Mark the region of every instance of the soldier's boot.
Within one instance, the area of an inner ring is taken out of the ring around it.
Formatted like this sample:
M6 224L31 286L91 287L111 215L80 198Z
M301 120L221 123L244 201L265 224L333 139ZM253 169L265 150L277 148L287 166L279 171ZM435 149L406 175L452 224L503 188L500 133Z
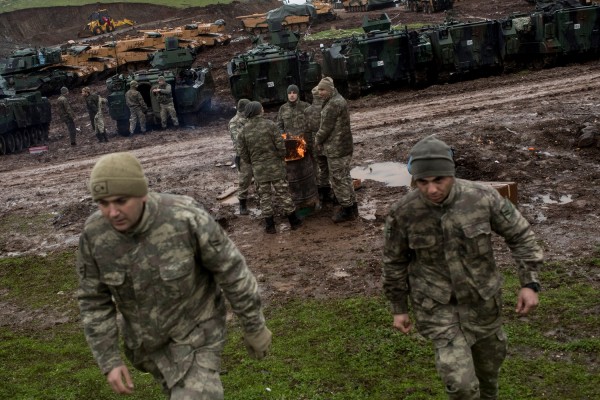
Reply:
M357 202L354 202L352 207L353 209L353 213L355 217L359 217L358 204Z
M265 228L265 232L269 234L275 234L276 232L274 217L269 217L265 218L265 220L266 225Z
M319 199L321 203L322 204L326 204L328 203L333 204L334 200L332 196L332 192L331 187L318 187Z
M249 212L247 206L247 199L240 199L239 202L239 211L240 215L249 215Z
M106 131L104 131L102 137L103 137L103 141L107 143L108 143L108 139Z
M102 142L103 140L102 135L99 133L96 134L96 135L98 142Z
M334 223L338 223L346 221L350 221L355 219L354 211L354 207L353 206L350 206L346 207L342 207L332 218L332 219Z
M299 218L297 216L295 212L291 212L293 213L288 214L288 220L290 224L291 229L294 230L298 229L302 224L302 220Z

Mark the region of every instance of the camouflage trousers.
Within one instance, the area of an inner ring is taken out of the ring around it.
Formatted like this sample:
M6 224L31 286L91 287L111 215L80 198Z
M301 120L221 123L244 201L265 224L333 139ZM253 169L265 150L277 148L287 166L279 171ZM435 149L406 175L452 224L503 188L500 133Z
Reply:
M129 131L132 136L135 131L136 127L139 122L141 132L144 133L146 132L146 116L144 111L140 108L136 107L134 108L130 107L130 120L129 118L130 126Z
M266 218L274 216L274 209L273 205L276 204L281 207L286 215L287 215L295 211L295 207L289 189L288 180L282 179L274 181L260 182L257 185L261 211L262 216Z
M253 173L251 164L247 163L239 158L238 182L239 181L238 195L238 199L243 200L248 198L248 194L251 183L252 183Z
M329 171L329 179L333 191L339 204L343 207L351 207L356 202L356 198L350 173L350 165L352 158L351 154L348 156L332 158L333 157L327 157L327 164Z
M173 102L169 104L160 104L160 111L161 125L164 130L167 127L168 117L170 117L174 126L177 127L179 126L179 123Z
M224 399L223 387L220 378L220 372L205 368L198 364L199 363L195 361L182 380L180 381L168 392L170 400L220 400Z
M69 134L70 141L71 145L75 145L76 143L76 128L73 120L69 118L68 118L63 120L63 121L67 127Z
M317 172L316 178L318 187L330 187L329 175L329 171L327 157L323 155L316 155L316 163L315 161Z
M100 141L107 140L107 138L104 120L102 113L98 113L94 118L94 128L95 134L99 142Z

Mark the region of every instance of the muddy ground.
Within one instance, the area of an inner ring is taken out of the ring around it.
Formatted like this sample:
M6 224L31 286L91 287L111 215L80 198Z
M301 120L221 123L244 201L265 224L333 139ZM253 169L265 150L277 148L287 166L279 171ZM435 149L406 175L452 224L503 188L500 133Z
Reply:
M225 18L234 39L229 45L204 51L198 58L198 63L213 62L218 88L212 112L200 126L155 132L130 138L118 137L113 121L108 122L110 143L96 143L80 93L71 93L72 104L78 115L76 124L80 130L76 147L70 147L66 128L56 119L51 125L49 151L41 154L24 153L0 157L0 224L11 228L0 235L0 256L46 253L75 248L85 218L95 209L85 185L94 162L104 153L129 150L141 160L153 190L188 195L197 199L219 219L240 248L259 279L266 302L284 302L291 298L320 298L381 294L380 275L383 217L393 202L410 190L406 185L390 186L378 179L365 178L357 194L361 218L337 225L330 220L333 210L328 207L307 217L301 229L292 232L284 219L277 220L278 235L265 235L255 198L250 201L252 216L239 216L235 195L220 203L216 196L236 183L236 172L226 164L234 157L226 122L234 115L234 101L229 91L225 64L234 54L250 47L250 39L238 30L233 16L276 8L277 1L250 1L189 11L187 15L204 15L204 22ZM349 102L355 147L353 166L374 168L383 162L405 163L410 147L425 135L436 134L456 149L458 177L484 181L515 181L518 185L518 205L543 244L548 261L576 260L598 251L600 148L577 146L581 128L587 123L598 124L598 108L600 104L600 60L539 71L529 71L413 90L379 91ZM533 6L525 1L498 1L459 0L454 8L458 19L497 18L515 11L533 10ZM395 23L442 22L444 14L426 15L411 13L399 7L385 10ZM142 13L149 6L129 4L125 16L142 21L146 18L166 19L187 13L166 8L153 9L152 17ZM359 26L365 13L350 14L339 10L340 20L311 27L315 30ZM498 240L497 255L502 268L513 268L507 248ZM592 285L600 285L599 272L584 264L572 267L581 269ZM12 304L0 303L0 325L17 312ZM25 15L41 23L40 11L28 10L19 15L26 25ZM40 44L48 45L49 24L40 30ZM301 45L316 51L319 43L305 42ZM92 87L106 95L102 81ZM54 34L57 43L71 38ZM267 117L275 119L276 108ZM9 34L0 23L2 35Z

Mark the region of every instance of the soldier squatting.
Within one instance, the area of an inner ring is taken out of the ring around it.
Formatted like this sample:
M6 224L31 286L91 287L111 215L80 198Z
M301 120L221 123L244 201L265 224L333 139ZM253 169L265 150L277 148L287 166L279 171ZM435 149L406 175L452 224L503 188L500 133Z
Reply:
M224 399L219 370L226 335L225 298L240 320L249 356L261 359L269 354L272 334L266 325L257 283L239 250L215 220L191 197L150 192L141 163L129 153L115 153L102 156L91 171L89 190L99 209L88 218L80 238L77 266L80 283L78 297L86 339L109 385L117 393L132 393L135 386L119 352L119 334L124 338L126 356L135 368L151 373L170 399ZM492 231L504 238L516 260L521 287L515 312L525 316L537 307L540 285L538 274L544 256L527 221L512 204L491 187L456 178L452 148L432 135L420 141L411 149L407 165L416 188L393 204L385 221L383 261L383 289L390 302L394 328L408 334L413 327L409 311L409 299L418 332L434 344L436 368L450 400L498 399L498 375L507 351L507 339L502 327L502 277L495 264L491 241ZM229 124L240 180L240 214L248 215L247 200L253 177L267 234L275 234L273 203L279 203L293 230L303 225L295 212L286 177L282 131L304 136L310 144L309 156L315 163L320 201L340 203L332 218L335 223L354 220L358 213L350 172L353 145L347 104L330 79L325 77L313 90L313 104L300 101L296 85L288 86L288 102L281 107L276 123L264 118L262 104L243 99L238 102L238 112ZM117 309L123 317L123 329L117 329ZM132 100L137 96L132 84Z

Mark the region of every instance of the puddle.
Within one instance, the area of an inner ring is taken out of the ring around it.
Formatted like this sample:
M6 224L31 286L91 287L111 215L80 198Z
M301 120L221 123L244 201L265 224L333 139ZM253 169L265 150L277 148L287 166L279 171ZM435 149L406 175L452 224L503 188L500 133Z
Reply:
M548 194L544 194L546 195L538 195L533 198L536 200L540 200L545 204L567 204L572 202L572 195L561 195L560 197Z
M378 163L372 163L365 167L356 167L351 170L351 175L353 179L371 180L385 183L388 186L394 187L403 186L410 186L411 180L411 176L408 172L405 164L396 162L382 162Z

